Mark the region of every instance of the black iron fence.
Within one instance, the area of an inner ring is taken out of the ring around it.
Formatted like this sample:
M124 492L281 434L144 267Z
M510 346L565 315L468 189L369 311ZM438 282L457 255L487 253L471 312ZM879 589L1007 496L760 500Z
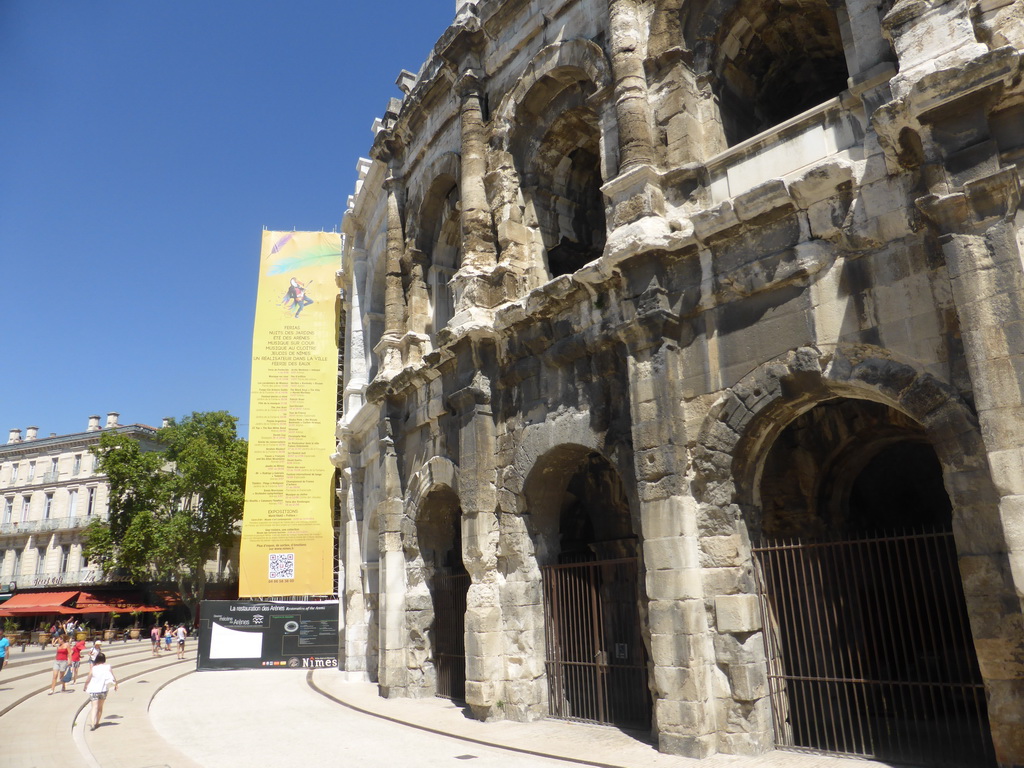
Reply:
M985 694L970 633L952 533L918 532L834 542L767 541L754 548L769 662L769 682L776 743L779 747L864 756L928 766L992 766L995 760L988 727Z

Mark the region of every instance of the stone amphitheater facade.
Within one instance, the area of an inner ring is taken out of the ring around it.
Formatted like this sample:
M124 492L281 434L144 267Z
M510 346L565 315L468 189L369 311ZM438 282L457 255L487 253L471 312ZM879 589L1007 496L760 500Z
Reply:
M662 751L695 757L789 748L903 757L927 764L1024 765L1024 221L1017 159L1024 154L1024 1L1008 0L483 0L458 3L455 19L416 75L403 70L366 159L343 223L346 331L337 465L341 471L342 667L349 676L376 681L383 697L452 695L480 720L565 717L648 730ZM975 729L966 757L940 739Z

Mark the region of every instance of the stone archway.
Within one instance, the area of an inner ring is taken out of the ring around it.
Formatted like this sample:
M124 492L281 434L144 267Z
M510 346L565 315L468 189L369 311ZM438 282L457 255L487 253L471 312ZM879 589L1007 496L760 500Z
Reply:
M722 569L706 597L717 606L723 595L753 593L754 579L751 539L762 532L766 464L771 450L788 427L820 404L839 399L874 402L900 415L889 424L918 434L892 443L926 441L937 458L949 502L956 555L973 636L973 643L989 698L1005 706L1020 699L1019 681L1008 681L991 672L1007 669L1000 661L1007 646L1021 646L1014 628L1021 617L1011 608L1013 591L998 512L998 498L987 468L986 456L973 414L949 386L880 349L867 346L843 346L829 353L806 347L763 366L726 392L709 414L695 448L694 496L698 501L698 529L704 551ZM763 729L768 725L765 684L745 687L754 691L739 692L732 671L741 661L730 649L750 638L737 636L719 617L715 630L724 640L716 643L718 665L729 673L730 691L737 712L760 708L761 716L745 727ZM1004 727L998 712L990 711L992 734L997 744ZM733 557L721 557L723 536L737 544ZM866 470L872 461L869 454L848 460ZM753 665L764 669L764 658L758 658Z
M631 507L615 466L599 453L576 445L560 445L539 458L526 479L524 494L529 511L529 527L539 562L544 593L545 654L549 715L556 718L614 725L643 730L650 728L651 706L647 683L647 654L640 629L639 540L633 530Z
M405 619L408 641L406 649L409 695L433 695L460 700L465 700L465 631L466 595L471 582L463 561L462 530L462 512L459 499L456 467L450 461L434 457L411 479L405 505L410 514L403 520L402 538L406 564Z

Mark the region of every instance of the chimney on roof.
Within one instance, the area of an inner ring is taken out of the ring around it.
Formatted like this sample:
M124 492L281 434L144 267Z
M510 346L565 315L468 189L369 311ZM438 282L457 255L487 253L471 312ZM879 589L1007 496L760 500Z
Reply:
M110 429L118 426L118 422L119 412L108 412L106 422L106 427L104 428Z
M161 428L166 428L170 425L170 421L171 421L170 417L163 417L162 419Z
M11 429L9 432L8 444L21 443L21 429Z
M25 441L33 441L37 439L38 431L38 426L28 426L26 429Z
M88 430L86 431L91 432L100 431L100 415L93 415L89 417Z

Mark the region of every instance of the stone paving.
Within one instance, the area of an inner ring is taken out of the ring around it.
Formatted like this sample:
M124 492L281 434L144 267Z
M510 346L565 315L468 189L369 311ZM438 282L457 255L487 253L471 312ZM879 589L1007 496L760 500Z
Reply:
M548 720L529 724L506 722L484 723L467 718L460 708L442 699L381 699L372 684L349 682L335 670L291 670L194 672L194 645L190 642L186 662L177 661L172 653L153 659L147 643L109 644L107 652L122 686L108 698L101 727L93 732L85 729L89 705L83 691L85 672L74 690L48 696L52 651L13 651L11 663L0 673L0 739L3 768L227 768L248 766L268 755L285 764L385 766L442 766L471 761L478 768L533 768L571 764L627 768L873 768L887 763L780 752L753 758L718 755L703 762L660 754L653 747L616 729Z

